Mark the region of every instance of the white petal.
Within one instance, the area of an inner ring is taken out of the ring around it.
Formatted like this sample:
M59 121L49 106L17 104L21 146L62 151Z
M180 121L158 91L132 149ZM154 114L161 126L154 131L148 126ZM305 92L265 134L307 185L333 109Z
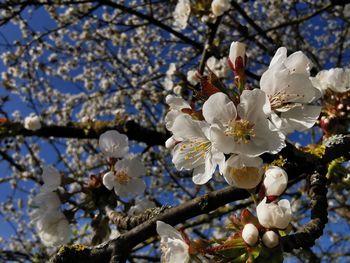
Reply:
M180 233L173 227L172 226L161 221L157 221L157 226L156 228L157 232L161 237L165 237L174 239L178 239L183 240L183 239Z
M190 105L181 97L172 95L167 95L166 98L166 102L170 107L170 109L174 109L179 110L186 108L187 108L191 109Z
M291 71L291 73L305 74L305 75L309 76L309 71L311 62L309 60L301 51L297 51L289 56L288 57L284 62L285 66Z
M295 130L299 131L303 131L312 127L316 122L320 114L321 110L322 107L318 106L308 105L303 105L305 106L296 107L288 111L281 114L282 121L286 123L288 123L289 130L285 132L290 132Z
M116 181L115 179L114 172L110 171L111 172L107 172L103 177L103 183L106 188L110 190L112 190L115 185Z
M42 176L44 184L42 188L44 190L45 188L45 191L53 191L57 189L60 186L61 182L61 176L57 170L52 166L48 166L43 168L43 172Z
M210 129L210 138L212 142L214 147L220 151L226 154L230 153L235 152L236 148L235 141L234 143L234 138L231 136L226 136L224 133L224 129L216 125L213 125Z
M179 138L185 139L186 138L191 139L189 138L205 137L201 128L198 121L194 121L190 116L186 115L179 115L175 120L171 130L173 133L176 139Z
M286 60L287 56L287 49L284 47L280 47L276 52L270 63L269 67L271 68L273 66L277 64L281 64L282 63Z
M228 123L232 120L236 119L237 114L236 109L234 104L229 98L227 95L221 92L219 92L210 96L208 100L204 103L202 111L203 111L203 115L206 121L211 124L224 124L224 125Z
M257 122L258 119L263 118L267 118L268 115L270 115L271 111L270 103L264 91L257 89L252 90L244 90L240 97L240 103L237 108L238 114L242 119L246 119L253 123Z
M143 164L139 158L140 157L135 157L130 160L129 159L128 170L128 175L132 177L139 177L146 174L146 169Z

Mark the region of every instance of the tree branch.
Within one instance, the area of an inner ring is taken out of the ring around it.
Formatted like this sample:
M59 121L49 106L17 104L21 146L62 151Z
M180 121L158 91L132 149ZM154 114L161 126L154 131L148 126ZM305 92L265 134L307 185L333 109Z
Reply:
M145 143L149 146L158 145L163 145L169 136L165 133L158 132L141 126L134 121L130 120L120 124L106 121L99 121L83 123L71 123L66 126L54 125L44 125L40 130L33 131L25 129L22 123L6 121L5 123L1 125L0 134L0 139L19 135L26 136L35 136L49 138L49 137L66 138L89 139L96 139L105 131L114 129L125 134L132 140Z

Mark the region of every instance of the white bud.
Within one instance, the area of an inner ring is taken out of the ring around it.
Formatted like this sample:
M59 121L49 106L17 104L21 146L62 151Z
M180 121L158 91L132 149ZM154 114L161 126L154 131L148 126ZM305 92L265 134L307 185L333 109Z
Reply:
M229 58L232 64L235 66L235 62L238 57L241 57L243 60L245 65L245 60L246 46L245 44L240 42L234 42L236 41L232 42L230 47Z
M229 0L213 0L211 4L211 8L214 15L216 16L220 16L224 14L224 13L230 9L231 5Z
M243 239L248 245L253 246L257 243L259 235L259 234L258 230L254 224L249 223L245 225L242 232L242 237Z
M263 182L264 185L266 190L265 195L268 196L278 196L282 194L285 190L287 186L288 180L288 176L286 172L281 168L276 166L273 166L266 170L265 174L265 178Z
M272 228L285 229L289 224L292 218L290 202L286 199L280 200L277 204L276 202L266 203L267 199L266 196L259 204L257 207L257 216L260 224L266 228Z
M28 130L36 131L37 130L41 128L40 118L37 116L33 114L31 114L31 115L25 118L24 123L24 127Z
M279 235L277 234L273 231L266 231L262 237L262 241L265 246L269 248L273 248L277 246L279 243Z

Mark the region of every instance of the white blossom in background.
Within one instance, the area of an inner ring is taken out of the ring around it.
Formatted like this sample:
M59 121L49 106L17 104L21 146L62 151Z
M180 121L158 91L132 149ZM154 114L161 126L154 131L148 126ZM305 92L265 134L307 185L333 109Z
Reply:
M307 57L300 51L294 53L287 57L287 48L281 47L276 52L270 63L268 70L264 72L260 80L260 87L267 95L270 101L272 111L271 115L271 119L275 126L286 134L295 130L302 131L312 127L320 116L321 106L308 105L319 98L322 93L312 85L309 72L311 63Z
M122 134L115 130L110 130L100 135L99 140L99 146L103 154L107 157L113 158L117 158L124 157L127 153L129 149L128 144L128 138L126 135Z
M199 80L197 76L197 70L189 70L187 73L187 78L188 82L192 85L197 85L195 84L199 83Z
M206 121L211 124L210 136L214 146L225 154L234 153L239 153L253 157L261 154L265 152L276 153L280 151L285 145L285 136L280 132L275 130L271 130L269 120L265 117L270 111L270 106L265 94L261 90L256 89L252 90L244 90L240 98L240 104L236 107L226 94L219 92L210 96L203 106L203 115Z
M189 250L189 246L184 240L180 233L174 228L168 224L161 221L157 221L157 225L156 229L161 238L160 245L162 255L161 256L161 262L172 263L187 263L190 261Z
M173 76L174 75L176 71L176 67L175 63L170 63L168 70L166 71L166 75L163 82L163 86L164 86L166 90L170 91L173 90L174 87Z
M251 189L257 186L260 182L262 178L263 172L262 165L263 167L263 160L259 157L250 157L243 155L232 155L225 163L223 170L223 175L228 184L232 185L238 188Z
M35 131L41 128L41 126L40 117L34 114L31 114L25 118L24 123L24 127L28 130L30 130Z
M63 213L59 209L61 203L58 196L56 192L41 192L34 198L33 203L37 207L30 215L31 221L35 226L37 228L38 234L44 245L49 246L57 246L65 244L69 242L70 238L71 231L69 225L69 223Z
M180 115L175 120L173 125L170 131L172 131L176 139L180 138L180 142L174 147L172 160L177 170L187 169L188 170L193 169L193 182L196 184L203 184L209 181L215 171L217 166L222 167L225 159L224 154L216 149L212 144L210 140L210 125L203 121L195 121L190 116Z
M275 233L276 232L270 230L270 231L265 232L262 237L262 241L265 246L269 248L273 248L277 246L279 243L279 235Z
M190 1L188 0L178 0L178 2L173 13L174 21L175 19L174 24L175 26L181 29L185 29L187 25L187 22L189 18L191 10Z
M265 195L268 196L280 196L285 190L287 186L288 182L288 176L286 172L281 168L276 166L272 166L267 169L265 173L265 177L263 181L263 184L265 188Z
M258 205L256 209L259 222L261 225L267 228L272 228L285 229L289 224L292 218L292 215L290 203L287 199L283 199L277 202L266 203L268 199L265 197Z
M134 195L142 194L146 186L144 182L140 177L145 174L146 171L145 168L141 162L138 157L134 157L130 159L123 159L116 162L114 167L114 171L107 172L103 177L103 183L106 188L110 190L114 189L117 196L123 197L136 196Z
M69 223L64 215L61 211L57 210L51 210L47 211L40 211L41 215L33 220L33 222L38 230L38 234L40 238L44 245L49 246L58 246L66 244L69 242L71 233Z
M213 56L207 60L206 64L210 69L217 77L222 78L226 77L228 73L228 69L227 60L226 58L218 59Z
M168 112L165 117L165 125L168 130L171 130L174 122L176 118L180 115L185 114L183 111L184 109L191 110L191 106L181 97L172 95L167 95L166 98L166 102L169 106L170 107Z
M43 168L43 171L42 176L44 184L41 187L41 191L44 192L50 192L57 190L61 183L61 176L57 170L52 166L47 166Z
M243 229L242 232L242 237L245 242L246 243L251 246L254 246L257 242L259 238L259 232L255 225L250 223L246 224L245 224Z
M149 208L153 208L156 207L155 203L152 201L149 200L145 198L143 199L136 199L135 204L136 205L131 206L127 214L131 216L140 214Z
M350 68L345 69L341 68L332 68L328 70L323 70L319 72L318 73L315 77L311 77L312 84L317 88L324 94L325 93L327 89L329 89L335 92L341 93L346 92L350 89Z
M230 0L213 0L211 4L211 8L214 15L216 16L220 16L222 15L231 8Z

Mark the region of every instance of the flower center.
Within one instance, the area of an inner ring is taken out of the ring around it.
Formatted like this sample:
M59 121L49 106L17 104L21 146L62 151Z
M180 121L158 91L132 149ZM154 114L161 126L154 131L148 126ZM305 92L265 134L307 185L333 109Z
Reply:
M125 172L127 171L122 170L120 171L119 171L115 173L115 177L117 182L122 185L126 185L131 181L131 177Z
M205 156L210 150L211 143L208 141L196 140L198 141L194 141L186 143L182 143L182 144L180 147L180 151L186 151L185 157L185 160L196 159L201 158L205 158Z
M254 124L252 124L247 120L242 119L235 121L231 121L228 127L225 131L225 135L234 137L235 142L247 144L251 139L255 137Z

